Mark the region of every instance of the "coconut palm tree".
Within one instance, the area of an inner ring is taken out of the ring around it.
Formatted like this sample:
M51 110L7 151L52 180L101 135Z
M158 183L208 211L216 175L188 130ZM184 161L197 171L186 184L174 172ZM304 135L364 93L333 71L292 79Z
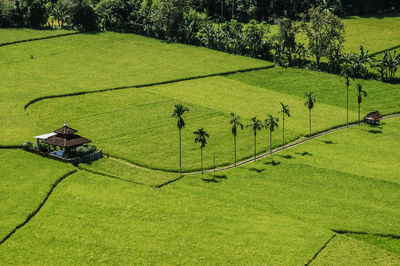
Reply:
M362 97L364 96L365 98L367 95L366 91L363 90L361 84L357 84L358 96L358 124L360 124L360 105L362 101Z
M249 130L254 133L254 160L256 160L256 141L257 131L260 131L262 128L262 123L258 118L257 120L257 116L251 118L251 123L247 124L246 127L251 129Z
M202 151L205 146L207 143L207 139L205 139L209 137L209 135L203 128L199 128L198 130L194 132L195 138L195 143L198 143L200 147L201 151L201 171L203 175L203 160Z
M347 111L346 116L347 114L346 119L346 124L348 128L349 114L349 91L350 79L350 75L349 71L344 70L346 71L344 71L344 76L346 80L346 87L347 91L346 89L347 97L347 106L346 104L347 109L346 109Z
M282 113L282 120L283 136L283 148L285 144L285 137L284 126L285 116L286 114L289 118L290 116L289 105L285 105L281 102L280 101L281 107L282 108L278 113L278 114Z
M273 116L269 114L267 118L266 120L265 118L265 128L270 131L270 154L272 154L272 134L278 126L278 121L280 120L276 117L273 117Z
M184 113L190 111L189 109L180 104L176 104L172 116L173 117L177 118L177 125L179 132L179 173L183 172L182 171L181 160L181 129L185 127L185 123L182 117Z
M238 120L240 120L240 116L239 115L235 115L232 111L231 116L230 124L232 124L232 132L234 139L234 163L236 167L236 143L237 129L238 127L242 129L243 131L243 124Z
M306 101L304 105L309 109L309 118L310 128L310 132L309 136L311 137L311 111L314 107L314 105L316 101L315 97L314 97L312 92L310 92L305 94Z

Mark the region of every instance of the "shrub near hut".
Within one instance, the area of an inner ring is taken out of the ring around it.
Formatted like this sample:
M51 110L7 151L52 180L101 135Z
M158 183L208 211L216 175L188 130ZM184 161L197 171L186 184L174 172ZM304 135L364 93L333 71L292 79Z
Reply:
M80 146L75 149L76 148L70 149L66 149L64 155L65 158L70 158L81 157L88 154L93 153L97 150L97 147L94 145L82 145L84 146Z

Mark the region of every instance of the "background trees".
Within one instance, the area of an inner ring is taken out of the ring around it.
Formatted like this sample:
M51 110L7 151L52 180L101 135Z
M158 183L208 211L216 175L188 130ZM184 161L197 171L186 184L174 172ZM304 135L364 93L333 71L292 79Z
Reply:
M320 6L308 10L307 14L302 16L301 28L306 34L309 42L308 46L310 53L316 57L317 65L319 65L321 57L325 56L333 58L336 53L338 55L342 47L344 40L344 32L345 34L344 26L340 19L328 10L324 9Z

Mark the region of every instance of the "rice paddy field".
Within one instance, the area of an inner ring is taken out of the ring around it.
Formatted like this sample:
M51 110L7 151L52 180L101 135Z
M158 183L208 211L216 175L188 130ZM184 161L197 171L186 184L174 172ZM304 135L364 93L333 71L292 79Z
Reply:
M380 16L356 16L346 17L343 21L345 28L345 32L344 52L352 52L359 53L361 45L371 53L379 53L384 50L400 46L400 37L397 33L400 26L400 14L395 14ZM300 33L297 42L307 43L307 37ZM270 27L271 34L276 34L278 31L278 25L274 25Z
M277 117L281 101L290 106L291 117L285 119L286 142L306 140L308 132L308 111L304 104L304 93L313 91L317 101L312 113L312 133L316 134L346 124L346 81L340 76L300 69L282 69L269 62L222 53L202 48L168 43L135 35L111 33L80 34L0 46L0 89L3 100L0 109L0 265L41 264L192 264L345 265L357 263L364 265L400 265L400 163L400 118L386 119L378 126L359 125L333 132L235 168L214 173L186 175L178 175L178 131L172 113L175 104L182 104L191 110L183 116L187 125L182 132L182 165L185 172L200 170L200 149L194 142L193 130L202 127L211 134L204 152L205 168L212 169L215 161L217 167L233 164L233 140L229 121L231 112L239 114L245 126L254 115L263 121L269 113ZM106 152L104 158L78 167L44 158L15 147L33 137L59 128L65 122ZM351 80L349 99L349 122L356 122L358 114L356 85L361 84L368 93L361 106L361 116L376 109L385 115L400 113L400 86L375 81ZM396 45L396 38L378 37L386 31L393 35L398 18L394 15L386 18L352 18L345 21L352 42L346 49L356 49L361 41L376 46L369 51L381 51ZM0 29L0 43L50 36L55 32ZM243 160L253 156L253 135L246 128L238 133L238 159ZM269 136L264 128L257 136L257 153L261 154L269 150ZM272 137L273 148L280 147L283 133L281 124Z

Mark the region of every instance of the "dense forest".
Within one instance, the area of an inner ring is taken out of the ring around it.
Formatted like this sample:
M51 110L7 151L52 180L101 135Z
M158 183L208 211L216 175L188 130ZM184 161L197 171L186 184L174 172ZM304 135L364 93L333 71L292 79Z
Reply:
M263 0L219 0L215 1L209 0L0 0L0 27L25 27L40 28L46 26L51 27L55 26L87 31L100 30L109 30L140 33L165 38L184 38L184 31L194 28L199 27L198 23L207 20L211 20L215 22L225 22L233 19L246 23L252 20L272 22L278 17L285 17L294 19L311 8L320 5L339 16L375 14L395 12L400 10L400 1L396 0Z

